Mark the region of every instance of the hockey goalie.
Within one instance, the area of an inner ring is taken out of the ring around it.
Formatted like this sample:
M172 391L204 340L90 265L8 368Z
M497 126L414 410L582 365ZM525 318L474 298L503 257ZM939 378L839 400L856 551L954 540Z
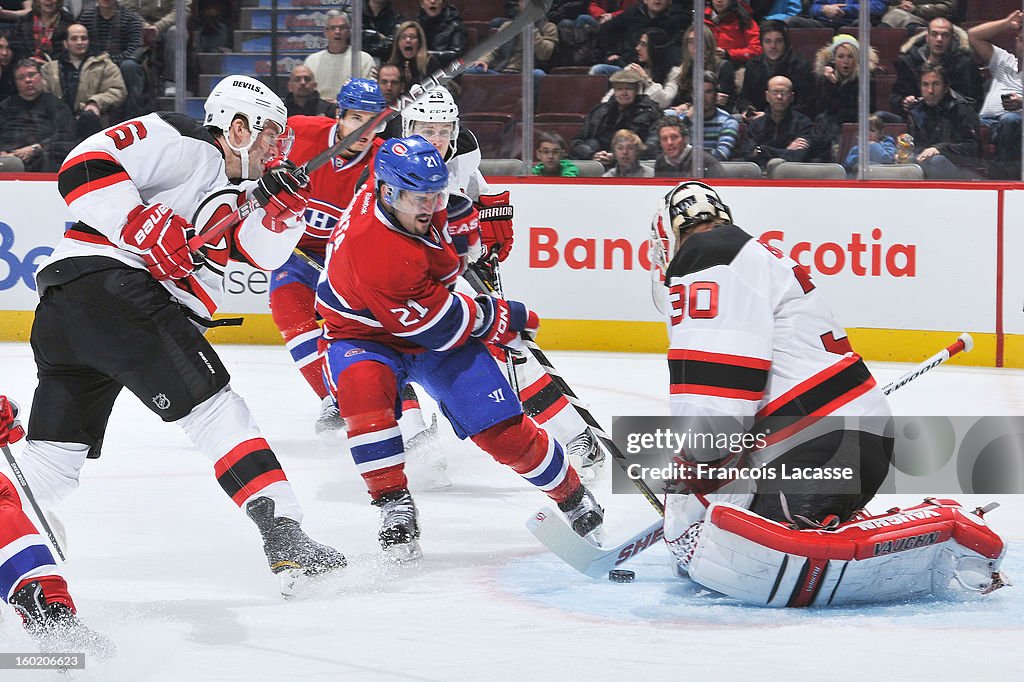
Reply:
M652 271L656 302L668 314L670 399L672 414L701 429L760 434L756 445L741 454L691 450L678 453L682 474L677 494L667 495L664 534L678 573L705 587L749 603L764 606L822 606L904 599L958 588L987 593L1006 583L999 570L1006 546L983 518L995 505L969 511L953 500L928 498L922 504L873 516L863 511L889 473L893 447L891 413L886 399L803 266L733 225L731 211L708 184L683 182L667 194L652 224Z

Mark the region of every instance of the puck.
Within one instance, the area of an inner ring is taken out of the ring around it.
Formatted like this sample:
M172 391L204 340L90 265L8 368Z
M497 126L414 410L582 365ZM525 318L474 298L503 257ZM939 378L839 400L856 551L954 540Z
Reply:
M627 570L615 569L617 570L611 570L608 575L608 579L613 582L624 583L634 582L635 576L635 571Z

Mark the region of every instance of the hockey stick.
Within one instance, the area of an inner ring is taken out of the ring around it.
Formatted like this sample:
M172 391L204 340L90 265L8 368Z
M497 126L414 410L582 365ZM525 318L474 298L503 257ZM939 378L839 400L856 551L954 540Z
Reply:
M884 394L888 395L913 380L961 352L970 352L974 346L972 337L966 332L960 335L955 342L938 353L927 359L885 386L882 390Z
M1 448L7 461L10 466L21 489L23 494L29 501L42 529L46 534L62 562L67 560L58 541L49 523L40 508L18 464L8 446L5 445Z
M307 176L325 164L368 132L384 125L407 107L426 99L430 92L444 85L459 75L469 65L518 36L528 26L546 14L553 0L526 0L526 4L518 16L510 22L506 29L498 32L479 44L462 57L455 59L419 84L422 90L414 97L406 93L400 97L396 108L387 107L381 112L335 144L304 164L299 170L301 175ZM216 239L259 207L259 203L254 198L246 202L202 233L194 236L188 241L188 249L193 252Z
M632 535L619 545L608 548L596 546L580 536L555 512L549 508L543 508L526 522L526 526L537 539L567 564L578 571L593 578L603 577L611 570L663 539L663 520L659 519L656 523Z

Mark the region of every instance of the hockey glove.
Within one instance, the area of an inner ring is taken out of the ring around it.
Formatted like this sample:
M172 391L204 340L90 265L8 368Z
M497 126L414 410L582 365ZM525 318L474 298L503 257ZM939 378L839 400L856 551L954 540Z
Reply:
M20 422L17 418L19 414L19 408L17 403L9 400L6 396L0 395L0 446L6 446L21 439L26 434Z
M509 191L496 195L481 195L478 200L480 229L483 244L488 253L496 253L499 261L504 261L510 253L513 243L513 208L509 201Z
M287 221L303 214L306 208L309 197L308 184L308 177L289 160L278 157L267 164L266 171L257 183L252 195L265 211L264 227L274 232L280 232L287 228Z
M534 334L539 327L540 322L537 314L518 301L510 301L485 295L480 295L475 298L478 306L478 321L471 335L489 345L495 345L505 348L516 348L521 345L520 331Z
M445 215L447 222L447 229L457 253L461 256L468 256L471 248L479 244L480 238L478 212L472 201L462 195L452 195L449 200Z
M138 206L129 213L127 222L122 231L122 239L129 248L140 255L151 274L158 280L179 279L186 277L195 270L196 265L187 243L194 230L193 226L180 216L173 213L169 207L159 203L155 203L149 206Z

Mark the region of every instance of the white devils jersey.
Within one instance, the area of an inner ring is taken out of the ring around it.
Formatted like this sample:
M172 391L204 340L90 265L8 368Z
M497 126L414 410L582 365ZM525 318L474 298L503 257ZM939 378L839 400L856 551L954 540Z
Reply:
M142 257L126 249L120 235L130 212L137 206L160 202L202 230L249 200L256 182L230 183L226 174L223 153L207 130L187 116L170 113L155 113L133 119L90 136L72 150L59 171L58 187L77 223L70 227L52 254L39 268L69 257L102 256L112 258L138 269L146 269ZM201 249L205 262L186 278L160 282L176 299L203 318L211 318L223 297L224 270L231 259L268 271L280 266L289 256L304 228L300 220L289 220L285 230L275 233L263 226L264 211L257 209L217 240Z
M457 139L456 146L456 153L445 162L449 172L449 194L456 194L467 197L474 202L478 201L481 194L488 195L493 193L486 181L479 170L481 155L477 141L473 133L463 126Z
M879 428L890 414L888 403L859 355L852 351L844 330L838 323L805 268L776 249L757 241L735 225L720 225L709 231L690 235L667 268L666 284L669 288L669 354L671 413L680 416L737 416L748 429L772 417L789 418L788 424L801 423L781 440L813 421L798 418L833 415L883 417L870 422Z

